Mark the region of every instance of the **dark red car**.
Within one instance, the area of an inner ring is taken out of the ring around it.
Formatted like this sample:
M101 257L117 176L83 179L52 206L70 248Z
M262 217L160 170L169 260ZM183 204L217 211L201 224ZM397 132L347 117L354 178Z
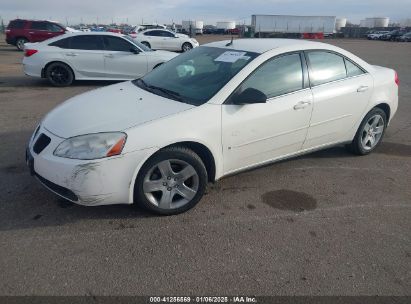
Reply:
M65 27L55 22L46 21L16 19L10 22L6 29L6 43L16 46L19 50L23 50L24 46L24 43L31 42L39 42L63 34L67 31Z

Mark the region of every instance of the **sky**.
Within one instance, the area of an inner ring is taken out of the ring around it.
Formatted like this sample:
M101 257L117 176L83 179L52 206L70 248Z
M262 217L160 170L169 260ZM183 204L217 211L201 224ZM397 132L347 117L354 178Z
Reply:
M205 1L181 0L86 0L69 0L65 1L47 0L0 0L0 17L6 22L17 17L21 18L46 19L58 21L65 24L93 23L97 22L102 23L122 23L126 22L135 25L144 22L154 22L170 24L173 22L181 24L181 20L200 20L208 24L214 24L218 21L235 21L239 23L250 23L252 14L299 15L321 15L345 17L352 23L357 23L367 17L390 17L391 21L400 21L411 17L411 0L291 0L287 1L273 0L209 0Z

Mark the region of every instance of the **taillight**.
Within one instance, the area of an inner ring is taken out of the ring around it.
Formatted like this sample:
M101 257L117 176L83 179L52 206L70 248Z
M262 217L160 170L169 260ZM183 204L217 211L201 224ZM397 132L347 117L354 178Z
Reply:
M395 82L399 87L400 82L397 72L395 72Z
M25 57L29 57L33 55L38 52L38 50L30 49L26 49L25 52Z

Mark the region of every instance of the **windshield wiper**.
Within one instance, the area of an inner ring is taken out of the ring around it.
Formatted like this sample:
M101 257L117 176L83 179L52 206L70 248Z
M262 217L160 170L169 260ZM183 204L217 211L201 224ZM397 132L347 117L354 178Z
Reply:
M147 91L153 92L153 90L155 90L159 91L177 101L184 102L183 99L179 93L174 91L159 87L147 84L143 79L138 79L137 81L145 87Z
M183 101L181 95L177 92L163 88L155 86L149 85L146 87L150 88L148 89L157 90L165 94L173 99L181 102Z

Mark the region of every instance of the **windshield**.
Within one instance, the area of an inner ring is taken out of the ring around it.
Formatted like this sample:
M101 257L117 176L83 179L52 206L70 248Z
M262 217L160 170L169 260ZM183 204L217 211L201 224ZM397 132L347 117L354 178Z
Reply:
M172 60L160 66L142 78L132 82L141 88L158 95L198 106L205 103L211 98L243 68L260 54L244 51L202 46L189 51L178 56Z
M129 36L125 35L126 36L122 36L136 45L141 49L146 52L154 51L152 49L141 43Z

